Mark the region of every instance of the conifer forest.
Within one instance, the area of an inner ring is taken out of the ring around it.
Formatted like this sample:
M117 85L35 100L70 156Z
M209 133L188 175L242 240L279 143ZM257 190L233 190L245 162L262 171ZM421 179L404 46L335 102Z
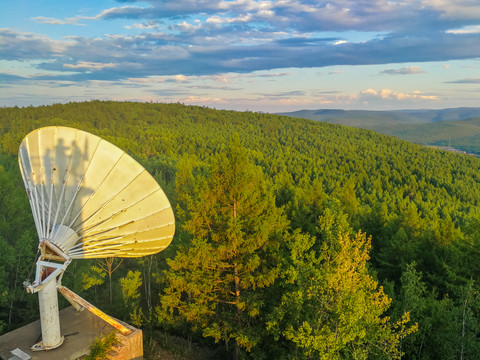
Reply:
M261 113L227 111L177 104L90 101L37 107L0 107L0 275L0 333L7 332L38 319L38 298L24 291L22 284L26 279L33 280L38 239L16 157L22 138L36 128L53 125L74 127L98 135L129 153L153 175L170 199L176 218L176 233L171 245L161 253L137 259L114 258L73 261L65 273L63 283L100 309L143 330L146 351L167 334L209 351L211 359L480 359L480 158L417 145L375 132L316 121ZM63 299L59 299L63 307L70 305Z

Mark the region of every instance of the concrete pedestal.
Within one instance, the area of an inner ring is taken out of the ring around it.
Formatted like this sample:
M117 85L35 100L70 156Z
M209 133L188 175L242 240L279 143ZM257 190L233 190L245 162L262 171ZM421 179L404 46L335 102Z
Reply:
M95 338L102 338L116 329L88 311L77 312L72 306L60 311L61 334L65 337L64 343L58 348L46 351L40 351L34 352L30 351L31 346L39 341L41 336L41 328L39 320L1 336L0 337L0 359L11 360L15 360L22 359L22 353L27 355L33 360L75 360L90 353L90 346L95 340ZM109 357L111 360L136 360L143 359L143 354L142 331L127 325L125 325L133 330L131 334L125 336L118 333L117 338L120 342L113 350ZM25 360L29 358L25 356Z

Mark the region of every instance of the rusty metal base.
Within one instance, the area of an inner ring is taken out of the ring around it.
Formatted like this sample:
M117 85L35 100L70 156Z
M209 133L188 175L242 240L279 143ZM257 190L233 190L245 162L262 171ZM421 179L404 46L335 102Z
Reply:
M64 341L64 336L61 336L61 339L59 343L55 345L49 346L44 346L42 341L39 342L33 345L30 349L32 351L40 351L51 350L56 348L62 345Z

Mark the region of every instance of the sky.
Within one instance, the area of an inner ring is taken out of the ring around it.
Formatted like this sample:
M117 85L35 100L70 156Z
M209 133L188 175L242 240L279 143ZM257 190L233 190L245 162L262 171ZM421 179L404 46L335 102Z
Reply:
M33 106L93 100L131 101L193 104L219 109L277 112L326 108L383 110L400 109L437 109L480 105L480 0L278 0L174 0L95 0L70 1L62 0L0 0L0 106Z

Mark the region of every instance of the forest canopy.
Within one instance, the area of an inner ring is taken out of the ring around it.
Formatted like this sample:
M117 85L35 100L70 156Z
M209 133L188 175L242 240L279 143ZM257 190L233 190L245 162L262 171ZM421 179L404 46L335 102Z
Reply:
M33 129L51 125L71 126L99 135L129 153L151 172L169 197L176 214L177 232L171 246L163 252L146 258L125 260L116 268L118 261L74 261L67 270L63 282L99 307L141 328L153 338L159 328L212 348L218 357L245 358L405 359L480 358L479 254L480 250L480 159L421 146L370 131L271 114L225 111L179 104L166 104L94 101L46 106L0 109L0 247L4 256L0 268L0 331L6 332L38 318L36 297L24 293L21 283L31 275L38 241L16 158L20 140Z

